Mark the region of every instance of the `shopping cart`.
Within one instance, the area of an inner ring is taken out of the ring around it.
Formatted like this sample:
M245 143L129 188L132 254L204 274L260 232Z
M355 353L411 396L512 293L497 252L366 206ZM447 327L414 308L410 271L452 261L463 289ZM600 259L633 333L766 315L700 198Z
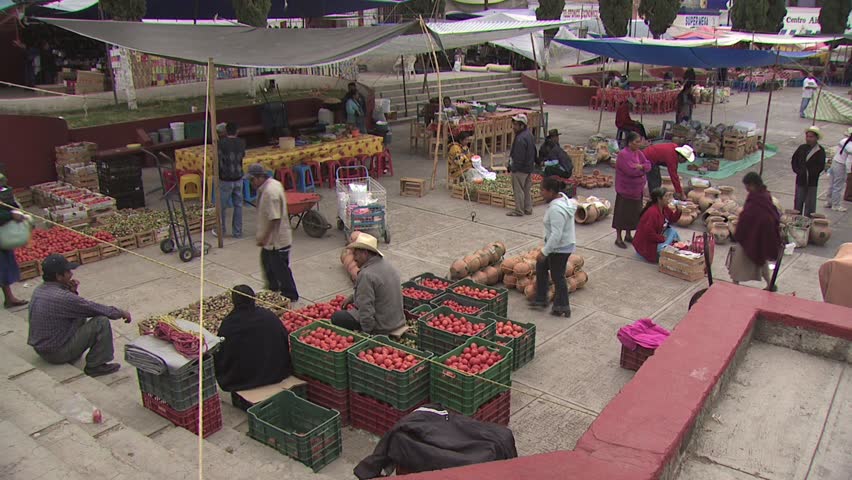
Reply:
M336 188L338 204L338 215L337 226L339 230L345 231L347 242L354 231L370 233L379 238L383 238L386 244L390 244L390 234L387 224L387 193L383 186L378 182L370 177L367 168L363 166L338 167L336 174Z

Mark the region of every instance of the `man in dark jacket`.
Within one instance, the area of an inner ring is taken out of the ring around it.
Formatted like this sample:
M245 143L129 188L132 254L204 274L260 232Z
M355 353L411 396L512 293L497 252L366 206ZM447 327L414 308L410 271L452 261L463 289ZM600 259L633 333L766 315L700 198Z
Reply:
M233 207L232 234L234 238L240 238L242 234L243 177L243 160L245 156L246 146L245 140L237 136L238 128L235 123L229 122L226 126L226 137L222 138L218 143L219 183L219 192L221 196L221 209L222 219L221 230L214 233L224 235L226 231L227 208Z
M511 148L509 169L512 174L512 180L515 205L515 209L507 213L508 216L516 216L531 215L533 210L531 193L532 181L531 176L537 156L535 141L527 126L529 121L525 114L519 114L512 117L512 124L516 135Z
M553 129L548 132L547 137L539 150L538 161L539 166L543 166L543 172L545 176L557 176L563 178L571 178L573 171L573 164L567 153L561 146L559 140L559 133L557 129Z
M809 216L816 211L818 183L819 175L825 170L826 156L824 148L818 143L821 137L821 132L818 127L812 126L805 131L806 143L798 147L793 155L791 165L792 169L796 175L796 185L794 203L794 208L799 211L805 216Z
M279 318L273 312L255 305L255 293L248 285L237 285L232 293L233 310L223 321L217 334L224 339L220 348L214 355L215 371L218 383L223 390L232 392L246 390L277 383L289 376L291 372L288 332Z

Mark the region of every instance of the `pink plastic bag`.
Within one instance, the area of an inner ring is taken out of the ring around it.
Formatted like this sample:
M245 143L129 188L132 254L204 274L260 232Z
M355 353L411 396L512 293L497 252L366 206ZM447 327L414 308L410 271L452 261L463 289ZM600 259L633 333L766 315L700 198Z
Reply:
M632 324L620 328L617 334L619 341L629 350L634 351L637 345L651 349L655 349L661 345L671 333L668 330L655 324L650 318L645 318L636 321Z

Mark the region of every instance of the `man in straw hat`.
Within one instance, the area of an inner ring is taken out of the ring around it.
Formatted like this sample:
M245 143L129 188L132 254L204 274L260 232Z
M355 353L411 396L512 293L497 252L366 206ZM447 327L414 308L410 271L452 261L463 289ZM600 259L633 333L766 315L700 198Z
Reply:
M353 251L354 259L360 270L357 277L354 294L342 304L344 309L333 314L331 319L332 323L343 328L374 334L388 334L405 325L400 276L398 271L388 262L377 248L378 242L374 236L360 232L355 241L346 246ZM349 304L354 304L356 308L352 310L346 310Z
M814 125L805 130L805 143L799 146L792 156L791 167L796 176L796 182L794 202L794 209L799 211L803 216L810 216L816 210L819 175L824 171L826 162L826 153L823 147L818 143L821 137L821 130Z
M543 172L545 176L557 176L563 178L571 178L573 171L573 163L565 150L561 147L559 139L560 134L557 129L553 129L548 132L547 137L539 150L538 162L543 168Z
M847 208L842 206L844 187L847 181L848 176L852 171L852 126L846 130L846 136L839 141L837 152L831 161L832 165L829 171L830 179L829 199L826 207L839 212L846 212Z
M258 193L257 210L256 243L261 249L261 263L267 285L267 289L279 292L293 302L298 301L299 295L292 272L289 265L289 256L292 240L292 234L288 216L286 195L282 183L270 177L265 168L260 163L249 165L247 177Z
M512 116L512 124L515 136L510 153L510 161L508 169L512 174L512 181L515 205L515 210L509 211L507 216L515 216L532 215L533 207L531 194L532 180L532 174L537 156L535 141L528 128L528 117L523 113Z
M643 152L652 165L651 169L646 175L648 188L650 192L662 185L662 180L660 171L660 167L664 165L673 184L675 192L675 197L680 200L685 199L684 194L680 179L677 172L679 163L687 162L691 163L695 161L695 155L691 146L687 145L679 146L674 143L662 143L652 145L644 149Z

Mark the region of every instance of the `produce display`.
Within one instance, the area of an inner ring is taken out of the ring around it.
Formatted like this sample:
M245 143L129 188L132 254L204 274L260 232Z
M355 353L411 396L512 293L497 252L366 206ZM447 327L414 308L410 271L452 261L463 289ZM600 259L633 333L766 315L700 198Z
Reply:
M500 321L496 323L496 335L504 337L521 337L526 331L523 327L510 321L504 322Z
M614 176L610 175L605 175L600 172L600 170L594 169L591 176L580 174L575 176L574 178L579 186L589 189L603 187L612 187L614 183Z
M454 185L452 196L456 198L469 199L476 202L488 205L497 206L503 208L514 208L514 198L511 175L498 175L495 180L486 180L476 183L472 182L468 182L464 184ZM544 203L544 199L541 195L540 186L542 176L538 174L532 174L532 181L531 194L534 205L539 205Z
M456 312L465 314L474 315L480 312L481 308L473 306L466 306L452 300L446 300L440 304L449 308Z
M474 282L486 285L494 285L500 281L500 270L498 267L506 251L506 247L504 242L494 242L475 252L453 262L450 269L450 278L454 280L459 280L463 278L470 277Z
M498 295L497 291L490 289L489 290L474 287L464 286L460 286L453 289L453 292L463 296L479 300L490 300L496 298Z
M425 300L427 301L433 299L436 295L427 291L418 289L411 287L403 288L402 292L403 296L419 300Z
M461 355L453 355L442 362L447 366L458 371L467 373L476 374L482 373L504 358L503 356L496 352L490 350L484 346L480 346L476 343L471 343L469 346L464 348Z
M429 326L458 335L474 336L486 328L486 323L473 323L463 317L458 317L452 314L448 315L440 314L428 322ZM467 312L459 312L462 313L469 313Z
M30 242L27 246L16 249L15 254L17 262L40 261L52 253L64 253L73 252L80 249L87 249L96 247L101 243L96 240L83 235L75 231L60 227L53 227L49 229L36 229L32 231ZM105 231L93 236L108 242L114 241L114 237Z
M419 364L421 360L409 353L395 348L385 346L381 346L359 352L357 357L387 370L406 371Z
M341 310L341 306L347 298L339 294L335 298L328 302L309 305L296 310L289 310L283 313L282 317L282 321L289 332L292 332L317 320L329 320L334 313Z
M418 285L435 290L443 291L447 289L452 283L446 281L435 278L425 278L417 282Z
M354 336L343 336L329 329L320 327L304 334L297 339L303 343L325 351L332 351L339 352L344 351L353 345L355 342Z

